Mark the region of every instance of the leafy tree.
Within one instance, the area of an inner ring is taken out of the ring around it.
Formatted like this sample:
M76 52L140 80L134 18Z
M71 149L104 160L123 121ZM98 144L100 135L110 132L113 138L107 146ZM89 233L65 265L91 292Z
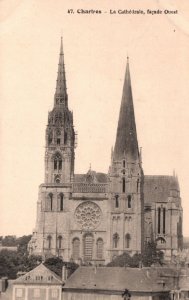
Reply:
M31 236L31 235L25 235L17 239L18 248L18 252L21 254L26 255L27 253L27 247L29 240L30 242Z
M144 251L142 257L142 262L144 266L148 267L152 265L153 264L157 264L157 263L161 265L163 264L163 260L164 256L163 252L157 249L157 245L156 242L152 241L148 241L150 242L145 243Z
M34 255L28 256L30 255L24 255L26 256L21 256L22 258L21 262L24 264L20 265L19 270L20 271L28 272L38 266L42 261L42 257L38 255L39 256Z
M106 265L109 267L132 267L134 268L139 267L141 259L141 255L139 254L134 254L132 257L126 252L118 256L111 262Z
M11 279L15 279L18 271L22 271L27 272L31 270L37 266L42 260L42 256L29 256L27 249L27 245L31 237L31 235L27 235L29 236L25 236L18 238L14 236L7 236L3 238L2 239L2 244L5 246L18 246L18 250L16 251L11 251L7 249L4 249L0 251L0 277L6 276Z
M130 267L137 268L139 268L141 265L142 255L137 253L135 254L131 257L131 262Z
M60 257L53 257L49 258L45 261L44 265L54 272L55 273L61 277L62 277L62 267L65 265L68 271L68 277L79 267L76 263L72 262L66 262L59 258Z
M1 242L2 240L2 245L5 246L17 246L17 242L16 237L15 235L8 235L3 238L2 236Z
M0 277L5 276L6 276L11 279L17 278L16 277L16 275L19 269L20 263L20 258L18 257L18 253L15 251L9 251L5 249L0 252Z
M6 276L11 279L15 279L18 271L21 271L28 272L37 266L42 260L41 256L33 256L23 255L18 252L14 251L10 251L6 249L5 249L0 252L0 277L2 277Z
M106 265L109 267L131 267L136 268L140 267L140 265L147 267L151 266L153 264L163 264L163 252L158 250L157 251L157 246L155 242L152 241L145 244L144 250L142 254L137 254L137 253L132 256L131 256L126 252L118 256L111 262Z
M51 257L47 259L46 259L45 263L43 264L47 267L52 271L61 277L62 277L62 268L64 264L62 260L58 257Z

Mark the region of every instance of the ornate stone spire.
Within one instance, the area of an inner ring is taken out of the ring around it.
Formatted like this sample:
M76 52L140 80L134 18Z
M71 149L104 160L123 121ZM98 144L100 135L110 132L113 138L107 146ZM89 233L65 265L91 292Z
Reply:
M125 77L122 96L122 100L121 104L118 124L117 131L116 141L114 151L114 160L117 161L125 159L129 162L135 161L139 159L138 145L136 128L133 102L130 74L129 67L129 59L127 56L127 61Z
M59 59L58 70L56 86L55 97L55 105L58 104L63 104L67 105L67 91L66 84L65 67L64 62L63 45L63 39L61 36L61 42Z

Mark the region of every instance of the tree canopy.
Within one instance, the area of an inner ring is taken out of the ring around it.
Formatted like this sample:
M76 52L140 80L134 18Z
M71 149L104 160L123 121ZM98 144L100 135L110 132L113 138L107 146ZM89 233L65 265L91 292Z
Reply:
M142 254L137 254L137 253L132 256L127 252L125 252L122 254L118 256L111 262L107 264L108 267L112 267L116 266L123 267L132 267L134 268L142 266L149 267L153 265L154 264L158 264L162 265L163 263L163 252L158 250L155 242L151 241L146 243Z
M9 251L8 249L4 249L0 251L0 277L6 276L11 279L15 279L18 271L28 272L34 268L43 261L41 256L29 255L27 249L27 245L32 235L24 236L17 238L14 236L7 236L4 238L1 237L2 244L5 246L17 246L17 251ZM118 256L111 262L106 266L111 267L117 266L122 267L132 267L134 268L139 267L142 265L148 267L154 264L163 264L163 252L158 250L155 242L149 242L145 244L144 250L142 254L137 253L131 256L126 252ZM62 269L63 265L66 265L68 272L68 277L77 269L78 265L72 262L65 262L61 259L55 256L47 259L44 264L51 270L61 277L62 275Z
M68 276L70 276L79 266L73 262L66 262L61 259L62 258L57 257L53 256L55 257L48 258L45 262L44 265L61 277L62 277L62 267L65 265L68 270Z
M34 268L42 261L42 257L40 256L29 256L27 249L27 245L30 239L31 239L31 235L19 237L20 238L16 238L16 236L10 235L9 236L5 236L3 239L1 236L1 241L3 246L11 247L16 246L17 246L17 251L11 251L7 248L8 249L2 249L0 252L0 277L2 277L6 276L11 279L15 279L18 271L28 272Z
M42 262L42 257L40 256L29 255L27 248L28 243L32 235L24 236L17 238L14 236L7 236L4 238L1 237L1 239L3 246L17 246L17 251L11 251L7 249L2 249L0 252L0 278L5 276L11 279L15 279L19 271L28 272L33 269ZM78 265L72 262L65 262L61 259L57 257L52 257L45 260L44 265L61 277L62 277L62 269L63 265L66 265L68 272L68 277L77 269Z

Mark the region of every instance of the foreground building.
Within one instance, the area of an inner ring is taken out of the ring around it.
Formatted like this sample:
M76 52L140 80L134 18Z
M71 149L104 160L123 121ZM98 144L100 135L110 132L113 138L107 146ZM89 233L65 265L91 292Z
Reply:
M61 45L53 110L48 115L48 122L46 130L45 171L45 182L39 186L39 198L37 204L37 217L36 226L29 244L29 250L31 254L39 254L45 256L57 255L66 261L87 262L98 264L104 264L126 251L132 255L142 251L144 243L153 239L169 258L182 248L182 211L179 184L176 176L147 176L143 173L141 157L138 144L131 84L128 58L127 63L115 145L113 150L108 174L100 173L90 170L85 174L74 174L74 162L76 142L73 121L73 115L68 106L62 39Z
M68 300L70 299L75 300L106 300L111 299L116 300L123 299L121 295L122 295L124 290L128 289L131 296L131 300L166 300L170 299L170 290L165 284L159 277L154 277L152 281L150 270L134 268L106 267L81 267L76 270L68 280L63 288L63 299Z
M185 300L189 298L189 271L188 267L183 268L169 267L134 268L107 267L85 266L80 267L69 277L67 277L68 273L64 267L62 268L62 278L42 264L32 270L21 276L15 280L0 279L0 299L5 300L31 300L35 299L46 300L62 300L109 300L115 300L122 299L123 292L127 289L131 300Z
M12 291L12 299L15 300L30 300L38 298L36 299L44 300L48 299L49 300L53 299L60 300L62 299L62 287L63 283L62 278L61 278L42 264L39 265L39 266L15 280L12 285L13 286Z

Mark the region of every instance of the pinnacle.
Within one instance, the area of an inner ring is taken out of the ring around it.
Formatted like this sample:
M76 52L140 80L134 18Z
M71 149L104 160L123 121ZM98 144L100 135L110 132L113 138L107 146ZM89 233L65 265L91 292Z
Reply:
M114 159L117 160L121 160L125 158L129 161L134 161L139 158L137 136L135 120L133 101L130 75L129 64L129 59L127 56L127 61L125 77L123 89L122 98L119 117L115 147L114 152Z
M65 67L64 62L63 45L63 37L61 37L61 41L60 50L59 58L58 71L56 85L55 100L56 102L54 103L63 103L63 101L67 100L67 89L66 84Z

